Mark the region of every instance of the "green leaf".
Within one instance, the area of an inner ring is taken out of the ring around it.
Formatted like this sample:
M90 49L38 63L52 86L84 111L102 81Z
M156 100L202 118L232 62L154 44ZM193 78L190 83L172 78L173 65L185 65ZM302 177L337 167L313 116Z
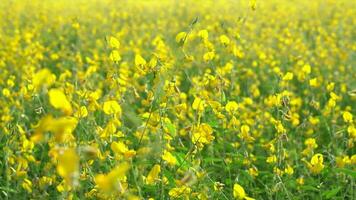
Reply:
M354 170L352 170L344 168L336 168L335 171L337 172L341 172L351 176L354 178L356 178L356 171Z
M323 193L322 195L327 199L330 199L336 196L341 189L341 187L338 187L324 192Z
M312 191L319 192L319 189L316 188L312 186L308 185L303 185L305 186L301 186L301 189L307 191Z

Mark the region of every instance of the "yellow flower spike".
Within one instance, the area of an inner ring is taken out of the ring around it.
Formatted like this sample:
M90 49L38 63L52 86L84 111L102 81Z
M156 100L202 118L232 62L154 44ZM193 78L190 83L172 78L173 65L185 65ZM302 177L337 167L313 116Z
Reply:
M293 175L294 174L294 170L293 167L292 167L289 165L287 165L284 171L285 173L289 175Z
M268 156L266 160L266 162L272 164L277 162L277 158L276 155L270 155L272 156Z
M214 51L210 51L210 52L205 53L203 56L204 61L207 62L212 61L216 56L215 52Z
M285 81L289 81L293 79L293 73L289 72L287 72L283 77L282 79Z
M307 166L313 175L314 174L319 174L324 168L325 167L323 163L323 155L318 153L319 154L316 154L312 157L310 162L306 162Z
M306 74L310 74L311 72L311 66L308 64L304 65L302 68L302 72L304 72Z
M45 86L50 87L56 80L56 76L53 74L52 74L50 70L46 68L45 68L43 69L42 69L35 74L34 75L32 79L32 82L34 89L38 90L43 86Z
M74 114L75 117L80 118L84 118L88 116L88 111L86 107L85 106L81 106L78 111Z
M77 118L71 117L66 117L54 118L50 115L48 115L41 119L41 120L37 126L34 133L31 138L31 141L36 143L42 141L44 137L44 133L47 132L52 132L54 135L56 141L58 142L69 141L74 139L72 133L76 127L78 122Z
M79 157L76 152L74 148L68 148L70 149L60 150L58 158L57 170L58 174L64 178L65 182L71 186L75 186L78 184L79 172Z
M203 111L206 106L206 105L205 101L198 97L196 97L193 102L192 106L193 110L195 110L201 112Z
M96 175L94 179L96 184L100 191L101 191L108 194L122 193L126 190L125 189L122 184L122 181L124 181L126 172L130 169L130 165L125 162L120 164L109 172L108 174L100 174Z
M120 43L118 39L112 36L110 36L109 40L109 44L111 48L115 49L119 49L120 45Z
M119 156L120 159L120 156L124 156L126 158L130 158L136 155L136 151L134 150L129 150L127 146L122 142L113 142L111 145L111 149L113 150L115 154Z
M250 3L251 10L255 11L257 6L257 0L250 0L249 4Z
M219 38L221 44L224 44L222 45L226 46L230 44L230 39L225 35L221 35Z
M344 114L342 115L344 122L348 123L352 123L353 121L353 116L350 112L346 111L342 113Z
M247 196L243 187L240 185L236 183L235 183L233 187L233 195L235 199L242 200L255 200L252 198Z
M103 110L105 114L109 115L116 114L119 116L121 116L122 111L121 107L118 103L118 102L113 100L109 100L109 101L104 102L103 106Z
M231 114L235 113L236 112L238 108L238 104L234 101L229 101L225 106L225 110Z
M139 67L142 67L146 65L147 63L147 62L140 54L136 54L135 57L135 65Z
M60 110L67 115L71 115L72 113L72 107L66 96L62 90L58 89L52 89L48 92L50 104L55 108Z
M109 57L112 61L116 63L121 61L121 57L119 51L117 50L112 50Z
M173 188L168 192L170 193L168 193L171 198L175 199L180 198L184 198L189 199L189 195L191 192L191 188L187 186L183 185L182 186Z
M177 34L175 39L177 43L181 43L186 42L184 40L186 39L187 35L187 33L185 32L181 32Z
M215 138L213 135L213 130L209 124L203 123L196 127L192 134L192 142L197 145L200 146L201 146L205 144L210 144Z
M312 87L318 87L319 85L317 78L312 78L314 79L309 80L309 85Z
M198 33L198 35L201 39L206 40L207 40L209 35L207 30L205 28L204 30L200 30Z
M177 160L169 151L165 150L164 151L162 156L161 156L163 160L167 162L168 164L172 166L176 165L177 161Z
M152 168L147 176L146 180L146 184L152 185L156 183L159 178L159 175L161 171L161 169L160 165L157 164L152 167L154 168Z
M119 154L123 154L128 151L128 147L122 142L114 142L111 144L111 148L115 153Z
M32 193L32 187L33 187L32 183L29 179L25 178L27 179L24 179L21 185L28 193Z

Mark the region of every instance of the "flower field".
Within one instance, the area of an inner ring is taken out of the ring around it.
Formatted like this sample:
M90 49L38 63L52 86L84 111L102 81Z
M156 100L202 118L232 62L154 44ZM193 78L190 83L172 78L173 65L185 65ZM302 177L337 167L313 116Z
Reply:
M118 199L133 200L196 199L200 200L303 199L356 199L356 1L348 0L114 0L1 0L0 8L0 199Z

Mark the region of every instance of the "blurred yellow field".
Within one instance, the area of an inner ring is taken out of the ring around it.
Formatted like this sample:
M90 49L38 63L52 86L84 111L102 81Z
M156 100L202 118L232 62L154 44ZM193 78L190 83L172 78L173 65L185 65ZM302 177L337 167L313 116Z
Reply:
M136 0L1 0L0 8L0 199L125 199L130 200L185 199L236 199L240 200L267 199L356 199L356 119L356 1L344 0Z

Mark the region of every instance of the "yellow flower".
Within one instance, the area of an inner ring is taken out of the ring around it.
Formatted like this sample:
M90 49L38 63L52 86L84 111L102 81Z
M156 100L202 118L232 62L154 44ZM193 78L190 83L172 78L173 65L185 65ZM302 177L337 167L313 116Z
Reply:
M68 140L72 140L74 139L72 133L76 127L78 122L77 118L71 117L66 117L54 118L50 115L48 115L41 119L35 130L35 132L31 138L32 142L39 142L43 139L44 135L44 133L48 131L53 133L56 141L58 142L62 142Z
M119 51L117 50L112 50L109 57L110 57L111 60L116 63L120 61L121 61L121 57Z
M120 116L121 116L122 111L121 106L116 102L118 101L110 100L105 102L104 101L103 108L104 113L108 115L117 114Z
M88 116L88 112L86 107L85 106L81 106L78 111L73 115L78 118L83 118Z
M205 62L208 62L214 59L215 57L215 52L213 51L212 51L205 53L203 56L203 58Z
M79 157L76 152L74 148L68 148L70 149L60 150L58 158L57 171L59 175L63 177L67 184L71 186L75 186L78 184L79 172Z
M71 115L72 113L72 107L66 96L63 92L62 90L58 89L52 89L48 92L49 98L50 103L54 108L59 109L63 112L68 115Z
M118 39L112 36L110 36L109 40L109 44L111 48L118 49L120 47L120 43Z
M225 106L225 110L231 114L236 112L238 108L238 104L234 101L229 101Z
M289 81L293 79L293 73L289 72L288 72L283 76L283 80L285 81Z
M277 161L277 157L274 155L270 155L272 156L267 157L266 162L269 163L276 163Z
M310 162L305 162L307 163L307 167L308 167L312 174L318 174L324 169L323 160L323 155L318 153L319 154L316 154L312 157Z
M301 177L296 180L299 185L304 185L305 182L303 177Z
M253 11L257 9L256 8L257 3L255 2L258 0L250 0L250 6Z
M193 102L192 106L193 110L196 110L200 112L203 111L206 105L205 101L198 97L196 97Z
M286 174L291 175L295 172L294 171L293 167L292 167L289 165L287 165L284 171Z
M346 111L344 112L343 113L343 118L344 122L348 123L352 123L353 121L353 116L350 112Z
M28 193L32 193L32 183L29 179L25 178L27 179L24 179L21 185L23 189L24 188Z
M191 192L191 188L187 186L183 185L183 186L172 188L169 192L169 196L174 199L176 198L180 198L185 197L185 198L189 197L189 195Z
M181 32L177 34L175 39L177 43L183 43L187 36L187 33L185 32Z
M342 168L346 165L347 165L351 164L351 160L350 160L349 156L345 155L346 156L340 156L336 157L336 166L340 168Z
M128 170L129 170L130 166L128 163L124 162L116 167L107 174L100 174L96 175L94 179L96 184L101 191L105 193L123 193L125 189L124 188L121 182L125 180L125 175Z
M219 38L221 44L225 45L225 46L230 44L230 39L225 35L221 35Z
M235 182L233 189L233 195L235 199L242 200L253 200L253 198L247 196L243 187L240 185L236 183Z
M37 90L39 90L41 86L46 86L48 87L52 85L56 80L56 76L53 74L52 74L50 70L46 68L45 68L43 69L42 69L33 75L32 80L33 87Z
M202 123L193 131L192 136L192 142L195 144L200 145L205 144L209 144L216 138L212 135L213 131L213 130L209 124Z
M155 184L155 183L159 177L159 173L161 172L161 168L160 165L156 164L157 165L154 165L152 169L150 171L146 179L146 184L153 185L151 184Z
M315 139L313 138L310 138L306 139L304 143L307 147L307 148L314 149L318 147L318 146Z
M311 66L308 64L304 65L302 68L302 72L304 72L306 74L310 74L311 72Z
M247 125L242 125L240 129L240 133L241 132L239 136L240 136L240 138L248 142L251 142L255 140L250 134L249 131L250 133L250 127Z
M136 54L135 57L135 65L139 67L142 67L146 65L147 63L145 59L139 54Z
M312 87L318 87L319 85L317 78L312 78L314 79L309 80L309 85Z
M198 36L204 40L208 39L208 37L209 35L207 30L205 28L204 30L201 30L198 32Z
M114 142L111 144L111 148L116 154L121 155L122 155L126 158L130 158L136 155L136 151L134 150L129 150L127 146L122 142Z
M168 164L172 166L176 165L177 161L177 160L169 151L165 150L164 151L162 157L162 159L168 163Z

